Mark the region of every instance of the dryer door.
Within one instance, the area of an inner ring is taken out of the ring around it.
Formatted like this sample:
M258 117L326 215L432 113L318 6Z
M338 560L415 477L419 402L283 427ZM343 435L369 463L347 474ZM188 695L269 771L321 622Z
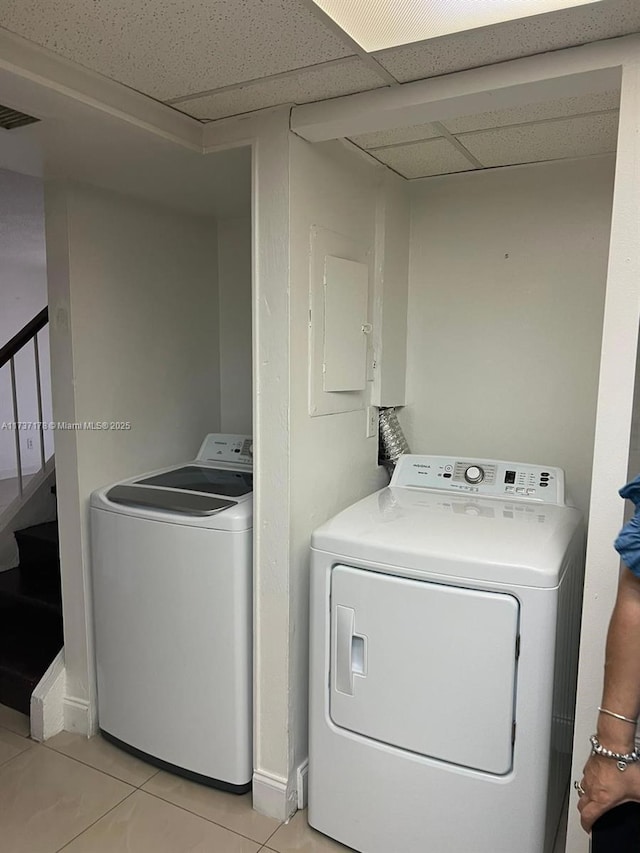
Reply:
M519 604L515 596L414 580L338 565L332 570L331 597L331 648L330 717L336 725L375 740L436 759L502 776L512 768Z

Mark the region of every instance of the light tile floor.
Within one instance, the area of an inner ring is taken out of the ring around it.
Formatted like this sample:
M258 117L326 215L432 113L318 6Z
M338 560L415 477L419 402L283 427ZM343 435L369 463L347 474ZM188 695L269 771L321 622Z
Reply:
M63 732L41 745L29 739L29 718L0 705L0 853L200 853L268 853L330 853L347 849L309 828L304 813L299 813L287 826L257 813L251 808L251 795L236 796L202 786L161 771L114 747L99 736L91 739Z
M349 849L310 829L304 812L298 812L286 826L251 809L251 795L237 796L217 791L160 771L114 747L99 736L91 739L64 732L40 745L29 739L29 718L0 705L0 853L192 853L338 853ZM564 850L564 836L561 830L562 843L556 846L556 853Z

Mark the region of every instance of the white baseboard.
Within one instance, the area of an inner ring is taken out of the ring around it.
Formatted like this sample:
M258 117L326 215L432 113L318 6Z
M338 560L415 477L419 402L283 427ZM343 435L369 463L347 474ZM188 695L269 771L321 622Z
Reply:
M64 730L79 733L89 737L96 733L97 729L97 721L95 717L95 713L90 702L80 698L67 695L64 699Z
M64 701L65 697L66 677L64 654L64 649L62 649L51 664L36 687L31 697L30 712L31 738L38 741L44 741L63 730L65 717Z
M307 807L308 797L308 769L309 763L307 758L298 767L296 776L297 778L297 808L301 810Z
M288 788L287 780L261 771L253 771L253 808L259 812L283 822L287 821L295 812L297 808L297 797L296 792Z

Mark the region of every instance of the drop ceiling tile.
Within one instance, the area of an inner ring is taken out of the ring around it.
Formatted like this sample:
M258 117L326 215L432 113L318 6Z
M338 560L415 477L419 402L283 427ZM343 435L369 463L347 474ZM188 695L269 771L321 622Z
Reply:
M362 147L367 149L434 138L442 136L442 134L435 129L432 124L423 124L409 127L373 132L356 136L350 138L353 142Z
M354 51L306 8L301 0L143 0L0 0L0 25L90 69L161 100L166 100L352 55Z
M472 170L476 168L450 143L445 139L440 138L407 145L375 150L372 154L381 162L386 164L405 177L410 179Z
M528 125L521 125L459 135L458 140L486 167L511 165L615 152L617 139L617 113L609 113Z
M198 98L179 102L175 107L199 119L211 120L285 103L301 104L377 88L383 85L377 74L358 58L350 58L318 67L301 69L294 75L273 79L215 93Z
M604 93L590 94L553 100L541 103L525 105L519 107L488 112L444 121L443 123L449 131L456 133L493 128L522 123L539 121L607 110L617 110L619 103L619 91L613 91Z
M375 53L375 57L400 82L422 79L526 56L640 31L640 3L636 0L603 0L597 3L479 29Z

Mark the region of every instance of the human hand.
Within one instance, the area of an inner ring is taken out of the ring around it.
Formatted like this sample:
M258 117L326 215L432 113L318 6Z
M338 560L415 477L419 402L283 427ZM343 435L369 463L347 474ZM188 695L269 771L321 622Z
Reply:
M594 822L606 812L615 807L629 801L640 801L640 768L639 763L628 764L626 771L620 771L614 760L596 755L591 755L584 768L580 786L585 794L580 794L577 806L580 813L581 825L586 832L590 833Z

